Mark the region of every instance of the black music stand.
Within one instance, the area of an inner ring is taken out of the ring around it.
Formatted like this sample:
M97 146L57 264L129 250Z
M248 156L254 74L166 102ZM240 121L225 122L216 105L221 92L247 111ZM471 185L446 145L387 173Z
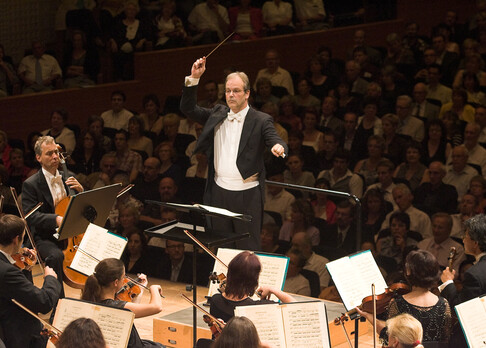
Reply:
M160 202L148 200L145 203L153 204L170 208L189 214L193 220L191 232L196 239L209 248L222 246L242 239L249 238L249 233L241 234L228 234L221 231L207 230L202 226L196 225L197 216L215 216L249 222L252 220L250 215L237 214L217 208L208 206L192 205L188 205L166 202ZM197 270L197 244L183 232L190 229L191 224L184 224L180 223L176 220L146 229L145 232L150 236L169 239L185 243L193 243L193 302L197 304L197 280L196 276ZM197 337L197 309L193 306L193 341L194 347L196 347ZM231 213L229 215L225 212Z
M100 226L104 226L119 192L121 188L121 184L114 184L107 186L82 192L73 196L67 208L57 235L57 240L62 240L73 237L85 232L90 222Z

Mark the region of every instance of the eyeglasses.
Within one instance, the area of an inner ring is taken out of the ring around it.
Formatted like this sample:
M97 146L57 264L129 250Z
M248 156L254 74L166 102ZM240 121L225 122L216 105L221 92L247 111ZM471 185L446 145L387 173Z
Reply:
M183 243L182 245L176 245L166 246L166 249L183 249L184 247Z

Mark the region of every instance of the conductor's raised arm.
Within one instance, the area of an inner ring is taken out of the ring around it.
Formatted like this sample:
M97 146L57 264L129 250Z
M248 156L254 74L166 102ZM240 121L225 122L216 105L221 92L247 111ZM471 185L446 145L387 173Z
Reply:
M204 57L197 59L193 64L191 70L191 78L199 79L202 76L206 69L205 64L206 66L206 57Z

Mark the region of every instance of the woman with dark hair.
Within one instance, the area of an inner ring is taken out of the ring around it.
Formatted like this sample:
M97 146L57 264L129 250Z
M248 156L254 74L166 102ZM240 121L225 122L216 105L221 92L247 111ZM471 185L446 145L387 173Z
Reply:
M153 275L149 271L153 269L154 261L151 254L150 255L147 249L147 239L144 233L139 229L135 227L127 229L126 237L128 240L127 246L121 258L125 266L126 271L131 274L147 273L149 275Z
M463 133L461 129L461 123L459 120L459 116L453 111L448 111L443 114L441 121L442 121L445 126L447 142L453 147L457 146L463 143Z
M47 135L51 136L55 139L56 143L64 146L65 150L68 154L71 154L75 148L76 144L76 140L74 132L66 126L68 118L68 112L63 109L57 109L52 111L50 119L51 124L51 128L46 130L42 131L42 135Z
M423 160L422 161L424 165L428 166L431 162L438 161L445 164L452 150L451 144L447 142L447 132L444 124L441 120L437 119L433 119L427 123L426 128L425 137L422 143L422 147L424 152Z
M100 163L103 152L98 142L99 139L93 133L88 130L83 130L81 133L77 142L77 146L68 160L68 168L76 174L82 173L83 174L88 175L92 173L100 171Z
M316 97L321 100L329 94L329 91L335 88L336 84L331 77L324 73L322 61L319 58L319 56L315 55L308 60L306 75L309 80L311 89L310 88L310 93Z
M383 138L379 135L370 135L367 141L368 157L359 161L356 165L354 169L354 173L361 175L364 179L366 187L378 182L377 166L379 162L383 159L382 155L385 147L385 142Z
M411 287L411 291L404 295L399 295L390 301L387 311L387 317L392 318L402 313L407 313L419 320L423 328L423 341L447 342L450 338L452 323L451 310L448 302L444 297L439 297L429 290L437 287L440 277L440 270L439 265L436 259L430 252L423 250L412 251L407 255L404 269L406 279ZM388 341L388 335L384 321L377 320L377 331L382 339ZM359 312L372 322L372 314Z
M285 221L282 226L280 231L279 240L290 242L294 235L299 232L305 232L307 236L311 239L313 247L320 244L320 231L313 225L314 221L314 212L310 203L304 199L296 199L291 205L292 212L290 221Z
M334 90L334 94L337 99L337 110L335 114L336 117L343 119L344 114L349 111L359 114L360 110L360 100L356 97L351 94L352 87L350 83L342 79Z
M103 152L108 152L112 150L112 143L111 139L107 136L103 135L104 121L102 117L98 115L90 115L88 118L88 129L97 140L98 143Z
M248 251L243 251L234 257L229 264L227 273L226 286L223 292L213 295L210 299L210 311L213 316L226 322L234 316L234 309L238 306L242 306L264 304L275 303L268 299L271 294L275 295L281 302L286 303L295 301L291 296L280 290L272 287L264 286L258 287L258 281L261 270L261 264L257 255ZM251 298L257 290L261 293L260 300L256 301Z
M38 171L29 167L25 165L24 160L23 151L17 148L13 148L10 153L10 161L11 165L9 169L7 169L8 173L8 181L3 181L3 183L7 183L9 187L10 186L15 188L17 193L20 194L22 191L22 185L25 180L29 177Z
M11 63L5 60L5 53L4 46L0 43L0 98L5 97L10 94L9 93L8 87L12 87L13 92L18 92L14 89L19 89L19 80L13 67Z
M309 80L305 77L300 77L297 82L297 92L295 96L295 101L297 105L300 110L304 110L309 107L316 109L316 110L320 108L321 104L321 100L311 94L311 84Z
M56 345L56 348L76 348L80 347L87 348L106 348L107 346L100 328L96 322L89 318L79 318L69 323L64 329Z
M315 218L323 219L329 224L335 223L336 217L335 218L336 205L333 201L327 198L327 194L323 192L315 192L315 199L311 202L314 212ZM324 178L316 179L314 186L316 188L330 190L330 184L328 180Z
M396 168L394 175L395 178L401 179L407 181L412 191L414 191L420 184L423 178L425 172L427 168L421 161L422 148L421 144L415 141L410 141L405 149L405 161Z
M251 320L245 317L232 317L226 324L224 329L213 344L212 343L211 348L271 348L267 345L261 343L256 329Z
M465 72L463 75L462 87L466 90L468 98L467 99L468 103L472 104L481 105L486 105L486 95L480 90L480 86L479 81L477 75L471 72Z
M178 186L183 177L183 173L181 167L175 163L176 158L177 154L175 149L172 144L168 141L164 141L157 146L153 154L158 157L161 163L160 172L161 177L172 177Z
M160 285L150 285L151 298L149 303L145 304L140 303L141 297L141 293L131 302L120 301L115 298L117 292L123 287L125 278L125 268L122 261L114 258L107 258L98 263L93 274L87 278L84 289L82 291L81 299L84 300L103 304L117 308L124 308L130 310L135 314L135 318L139 318L157 314L162 310L161 291ZM146 340L140 338L135 326L133 325L127 348L163 347L161 344ZM148 285L147 277L142 274L139 276L144 286Z
M143 135L144 133L144 122L140 116L134 115L129 119L128 130L129 135L127 141L128 145L130 149L139 152L143 152L149 157L151 157L153 153L153 143L151 139Z
M303 132L304 136L303 141L303 145L309 146L313 147L316 153L322 149L324 135L318 128L319 117L316 108L309 107L304 110L302 114L303 118Z
M447 111L452 111L456 113L461 121L470 122L474 122L475 109L471 105L467 104L468 98L466 90L462 88L455 88L452 92L452 101L446 104L442 105L439 115L440 120Z
M290 95L285 95L280 100L280 113L278 118L278 122L282 124L288 131L293 130L298 131L302 130L302 121L300 117L295 113L296 107L296 103L295 105L294 97Z
M154 134L155 136L159 135L163 127L163 119L160 114L160 102L156 94L148 94L143 97L142 104L144 111L139 115L142 120L144 124L143 131L149 132Z
M378 188L374 188L367 191L364 196L362 200L363 222L363 241L375 241L375 237L378 233L385 218L388 211L387 209L385 200L382 192Z
M396 133L400 122L398 116L394 114L388 113L383 116L382 119L383 137L385 141L384 154L387 158L391 160L396 166L403 162L404 158L403 152L407 142L406 136L403 136Z

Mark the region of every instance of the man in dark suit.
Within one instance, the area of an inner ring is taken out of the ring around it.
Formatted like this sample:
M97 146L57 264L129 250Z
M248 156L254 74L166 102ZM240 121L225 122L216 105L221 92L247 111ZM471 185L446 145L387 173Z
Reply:
M30 177L24 182L22 192L22 208L25 214L32 210L40 201L44 204L26 219L33 235L37 248L42 260L48 265L53 268L57 275L58 281L62 284L62 265L64 256L59 243L53 235L62 222L62 216L56 214L55 209L59 202L68 196L69 188L81 193L84 189L73 176L64 181L61 174L58 170L60 160L58 148L53 138L49 136L43 136L38 139L34 147L37 161L41 164L41 169L35 174ZM64 297L63 289L60 297Z
M46 346L46 339L40 336L42 325L38 320L12 302L13 298L35 313L48 313L57 302L61 290L61 286L56 279L56 274L48 265L44 269L44 282L42 288L36 288L23 272L31 272L26 270L22 271L14 265L15 261L10 256L19 252L21 248L25 233L25 221L13 215L5 215L0 218L0 277L1 281L0 292L0 325L4 335L3 340L8 348L38 348Z
M353 222L355 209L352 203L345 199L337 204L335 215L336 219L336 223L328 226L325 230L321 232L321 240L320 244L324 246L343 250L348 254L352 253L356 251L356 227Z
M209 167L207 184L204 199L205 203L214 206L223 207L234 212L251 215L252 219L251 223L234 220L213 218L211 222L213 228L222 231L233 231L238 234L249 233L251 238L236 242L236 246L241 249L254 250L260 250L260 233L262 222L265 175L264 160L264 149L270 146L272 154L278 157L288 153L287 146L277 134L274 126L272 117L249 107L248 100L250 93L250 84L247 75L241 72L232 73L227 76L225 86L226 101L229 107L217 105L211 109L204 108L197 106L197 85L205 70L206 57L197 60L192 66L190 76L186 77L185 85L181 101L181 111L188 117L205 126L198 140L194 153L205 152L208 158Z
M463 288L459 292L453 281L455 275L455 271L448 268L444 270L441 276L442 283L439 287L442 296L448 300L451 306L454 306L467 301L473 298L486 294L486 215L480 214L465 221L465 233L463 238L465 253L475 256L474 265L467 270L464 275Z

